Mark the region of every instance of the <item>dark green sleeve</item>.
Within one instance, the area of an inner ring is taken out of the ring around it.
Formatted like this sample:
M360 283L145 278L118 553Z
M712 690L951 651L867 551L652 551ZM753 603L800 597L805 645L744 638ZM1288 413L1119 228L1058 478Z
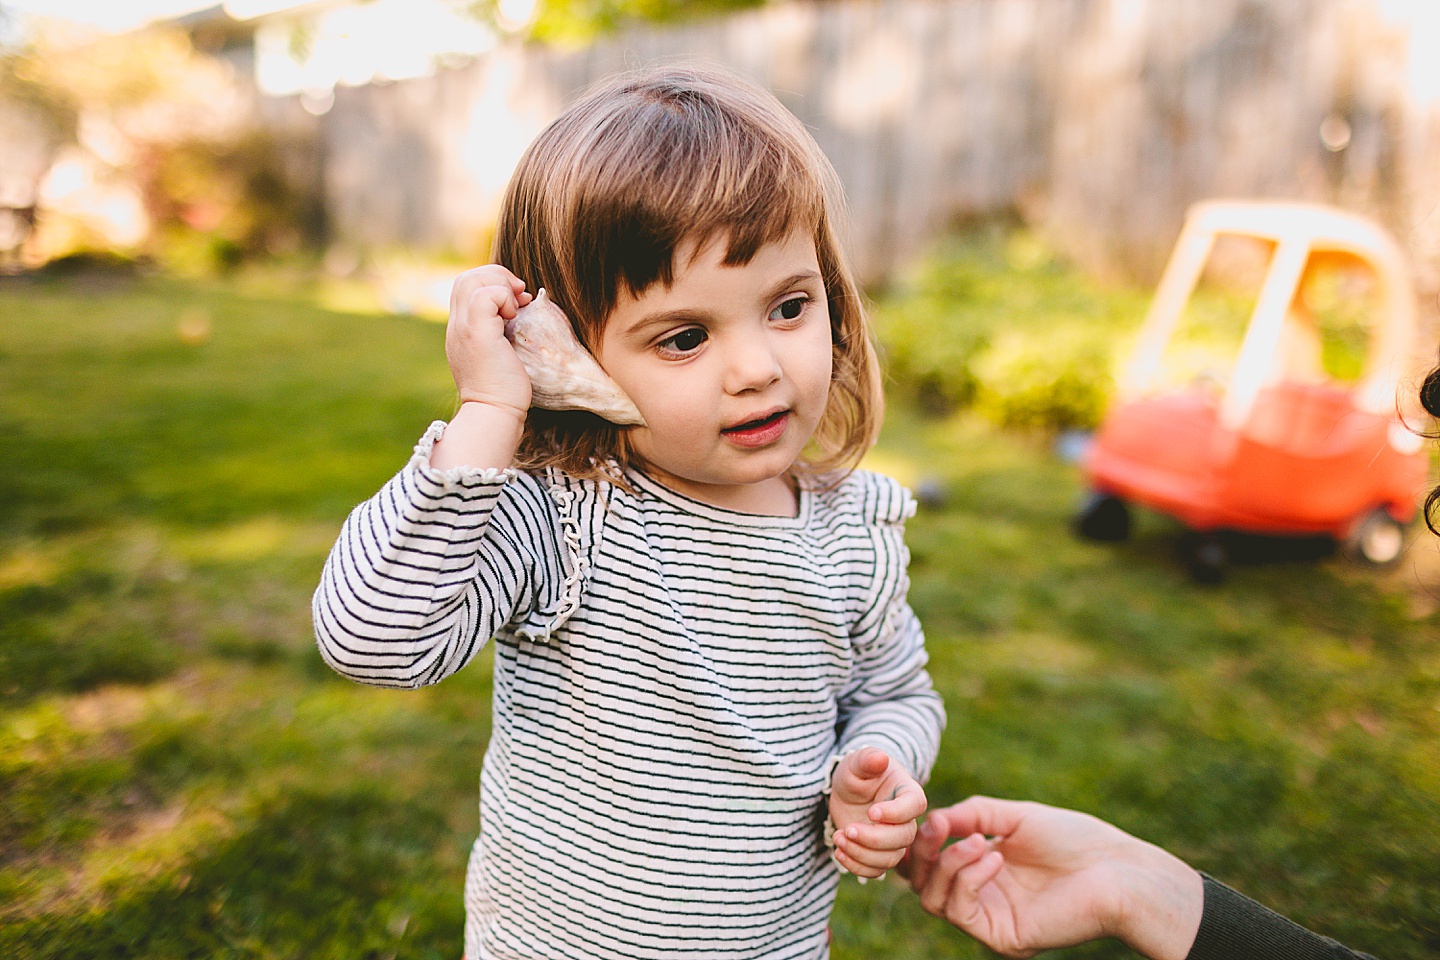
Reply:
M1368 955L1351 950L1335 941L1307 930L1202 873L1204 897L1201 923L1187 960L1375 960Z

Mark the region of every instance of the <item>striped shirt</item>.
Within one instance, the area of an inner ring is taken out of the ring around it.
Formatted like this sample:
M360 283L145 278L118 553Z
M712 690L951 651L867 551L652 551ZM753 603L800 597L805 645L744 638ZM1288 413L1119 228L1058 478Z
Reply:
M933 762L945 716L926 672L922 632L908 604L903 522L915 509L907 493L889 478L858 470L828 492L804 484L794 519L736 513L690 499L633 473L634 492L561 474L429 467L430 450L445 426L437 421L421 440L409 465L348 517L314 598L314 619L320 651L335 670L362 683L411 688L436 682L464 666L491 637L495 641L494 726L481 773L481 832L471 854L466 885L466 958L823 958L838 874L823 843L824 799L832 758L861 746L878 746L924 782Z

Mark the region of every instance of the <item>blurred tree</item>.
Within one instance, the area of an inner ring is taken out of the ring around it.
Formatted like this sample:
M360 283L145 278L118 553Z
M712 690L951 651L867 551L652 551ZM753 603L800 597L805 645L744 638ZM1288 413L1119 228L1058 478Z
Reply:
M10 267L34 232L38 195L42 181L62 147L75 142L78 122L78 106L68 93L46 82L31 49L13 42L13 14L0 6L0 266Z
M46 117L52 145L32 184L30 218L39 224L26 256L32 263L90 249L145 254L192 268L223 268L246 256L291 249L308 236L313 205L286 173L287 150L273 136L257 132L251 93L227 64L196 51L184 32L155 27L120 35L79 35L43 25L31 32L25 47L0 55L0 133L7 103ZM38 134L26 135L33 153Z
M501 31L539 41L566 44L580 44L630 23L641 22L661 23L674 22L760 6L766 0L466 0L465 7L474 15L494 25Z

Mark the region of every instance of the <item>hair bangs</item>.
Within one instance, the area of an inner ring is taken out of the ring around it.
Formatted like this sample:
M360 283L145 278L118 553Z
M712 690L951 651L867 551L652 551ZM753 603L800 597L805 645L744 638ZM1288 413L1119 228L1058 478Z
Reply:
M747 264L760 248L801 228L812 235L825 216L825 190L812 161L783 129L785 117L769 117L745 104L725 103L721 97L661 88L646 91L606 117L577 173L582 188L567 219L574 227L576 287L584 293L581 312L598 319L611 312L622 290L638 296L655 283L672 284L677 266L676 253L686 243L722 238L726 245L725 264Z

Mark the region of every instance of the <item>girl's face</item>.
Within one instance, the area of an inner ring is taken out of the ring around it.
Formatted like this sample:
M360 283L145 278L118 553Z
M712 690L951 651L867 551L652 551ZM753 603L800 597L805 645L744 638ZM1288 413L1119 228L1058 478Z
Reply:
M683 244L676 252L676 275L670 287L657 282L636 298L623 289L605 323L595 356L635 403L649 425L631 429L630 442L655 478L681 493L708 504L749 513L793 516L797 504L786 474L815 430L828 401L832 359L830 326L826 294L812 237L799 231L760 249L747 265L725 266L725 238Z

